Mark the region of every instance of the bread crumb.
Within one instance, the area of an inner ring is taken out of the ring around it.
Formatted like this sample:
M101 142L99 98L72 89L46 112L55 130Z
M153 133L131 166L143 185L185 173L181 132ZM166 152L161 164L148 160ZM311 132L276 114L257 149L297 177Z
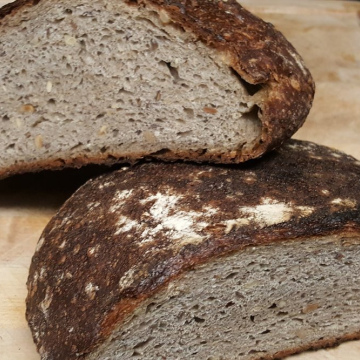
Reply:
M159 16L160 20L163 24L167 24L171 22L172 21L169 15L166 10L161 9L159 12Z
M46 89L49 94L52 90L52 82L50 81L48 81L46 85Z
M305 314L307 314L316 310L320 307L320 305L316 303L313 303L309 304L302 309L302 313Z
M14 118L13 121L14 122L16 127L19 129L21 129L23 126L23 120L19 118Z
M205 113L211 114L213 115L217 113L217 109L215 108L208 107L204 107L203 110Z
M39 135L35 137L35 146L37 149L41 149L43 146L43 140L42 135Z
M31 114L35 112L36 111L35 107L31 104L25 104L21 106L20 111L22 113L29 113Z
M108 127L107 125L103 125L100 129L98 133L98 135L99 135L101 136L106 134Z
M64 37L64 41L66 45L73 46L77 45L77 39L74 37L69 35L65 35Z

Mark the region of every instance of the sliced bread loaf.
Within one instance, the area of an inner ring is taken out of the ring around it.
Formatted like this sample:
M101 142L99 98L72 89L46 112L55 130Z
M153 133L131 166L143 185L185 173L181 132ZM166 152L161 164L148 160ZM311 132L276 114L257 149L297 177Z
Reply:
M314 93L314 86L310 73L293 47L274 27L251 14L234 1L183 0L177 1L147 0L132 1L116 0L64 0L57 2L46 0L19 0L0 9L0 177L20 172L96 163L130 162L145 157L235 163L259 156L291 136L303 123L310 109Z
M254 161L242 166L218 166L154 163L134 166L89 181L68 200L44 230L33 258L28 279L27 318L42 359L52 360L75 359L222 359L272 359L303 350L331 345L349 339L360 338L360 162L335 150L300 141L291 141L279 150L267 155L265 161Z

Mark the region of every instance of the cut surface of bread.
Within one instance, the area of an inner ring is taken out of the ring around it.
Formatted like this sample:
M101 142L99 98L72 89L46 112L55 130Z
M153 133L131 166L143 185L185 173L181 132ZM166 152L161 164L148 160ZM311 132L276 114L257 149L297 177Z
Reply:
M203 360L218 359L272 359L308 349L332 345L348 339L360 338L360 280L360 162L340 152L310 143L293 140L264 158L240 165L224 166L197 165L182 163L161 163L141 164L102 176L86 183L64 205L46 227L40 239L30 267L26 316L42 359L176 359L189 357Z
M18 1L0 9L0 176L8 176L12 173L95 163L130 162L147 156L166 159L186 159L227 163L238 162L257 157L290 137L302 124L310 109L314 92L314 86L311 76L300 57L286 39L269 24L252 15L235 2L201 1L164 2L160 0L131 2L121 0L77 1L64 0L60 2L43 0L39 1Z

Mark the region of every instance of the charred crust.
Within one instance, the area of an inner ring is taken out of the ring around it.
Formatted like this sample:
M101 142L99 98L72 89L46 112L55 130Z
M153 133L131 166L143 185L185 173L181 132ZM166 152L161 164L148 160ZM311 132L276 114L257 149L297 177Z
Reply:
M73 359L94 349L143 301L188 270L216 258L240 251L249 246L258 246L283 241L301 241L331 235L346 241L360 242L360 163L353 158L337 151L310 143L293 140L278 150L266 155L265 161L256 160L237 166L214 166L179 163L168 164L160 163L142 164L120 170L89 181L70 198L45 228L31 264L28 281L27 318L38 348L52 353L52 359ZM143 231L156 228L158 220L150 215L163 193L177 206L168 210L169 217L182 212L198 216L196 223L206 224L193 231L202 241L185 241L161 231L157 232L151 242L151 234L142 242ZM250 217L244 222L237 221L234 209L250 210L267 203L284 205L289 215L284 220L265 222ZM315 347L334 344L335 340L309 345ZM282 355L299 351L292 348ZM123 223L124 218L129 220L128 228ZM58 343L64 344L60 349Z

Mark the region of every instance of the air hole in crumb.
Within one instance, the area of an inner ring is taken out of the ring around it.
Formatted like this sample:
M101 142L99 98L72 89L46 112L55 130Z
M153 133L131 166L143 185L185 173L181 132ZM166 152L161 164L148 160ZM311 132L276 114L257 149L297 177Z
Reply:
M175 81L176 82L180 80L181 80L179 76L177 68L173 67L169 62L161 61L160 62L161 64L165 64L167 67L169 71L171 76L172 76Z
M140 349L138 348L142 349L143 348L155 338L150 337L144 341L140 342L133 347L133 349Z
M264 331L259 334L266 334L271 332L272 331L268 329Z
M225 306L227 308L232 306L236 304L232 301L228 302Z
M268 308L271 309L276 308L277 307L276 303L274 303Z
M155 40L151 40L149 48L150 51L155 51L157 50L159 46L157 42Z
M79 143L72 147L71 148L70 150L74 150L82 146L83 145L80 141Z
M99 119L99 118L103 118L106 114L107 113L102 113L98 114L96 118Z
M230 279L235 277L238 273L234 272L232 273L231 273L224 278L226 279Z
M170 152L171 152L171 150L166 148L164 149L162 149L158 151L154 152L149 155L153 156L159 156L164 155Z
M204 323L205 321L205 319L195 316L194 317L194 321L197 323Z
M153 302L149 304L148 304L146 308L145 313L149 313L150 312L155 308L157 304Z
M259 106L255 105L250 109L249 108L249 112L243 114L243 117L248 119L251 120L259 121L260 123L259 117L259 113L261 113Z
M180 137L185 137L189 135L194 131L190 130L189 131L177 132L176 135Z
M2 118L3 121L6 121L10 120L9 116L8 115L4 115Z
M188 108L184 107L183 110L190 118L193 118L194 116L194 110L192 108Z
M239 81L245 88L247 90L248 94L252 96L253 95L260 91L262 87L262 85L257 85L251 84L245 81L235 70L231 68L231 71L232 73Z
M74 12L70 9L68 8L64 10L65 15L66 14L70 14L69 15L73 13Z
M251 315L250 314L250 319L253 323L254 322L255 316Z

